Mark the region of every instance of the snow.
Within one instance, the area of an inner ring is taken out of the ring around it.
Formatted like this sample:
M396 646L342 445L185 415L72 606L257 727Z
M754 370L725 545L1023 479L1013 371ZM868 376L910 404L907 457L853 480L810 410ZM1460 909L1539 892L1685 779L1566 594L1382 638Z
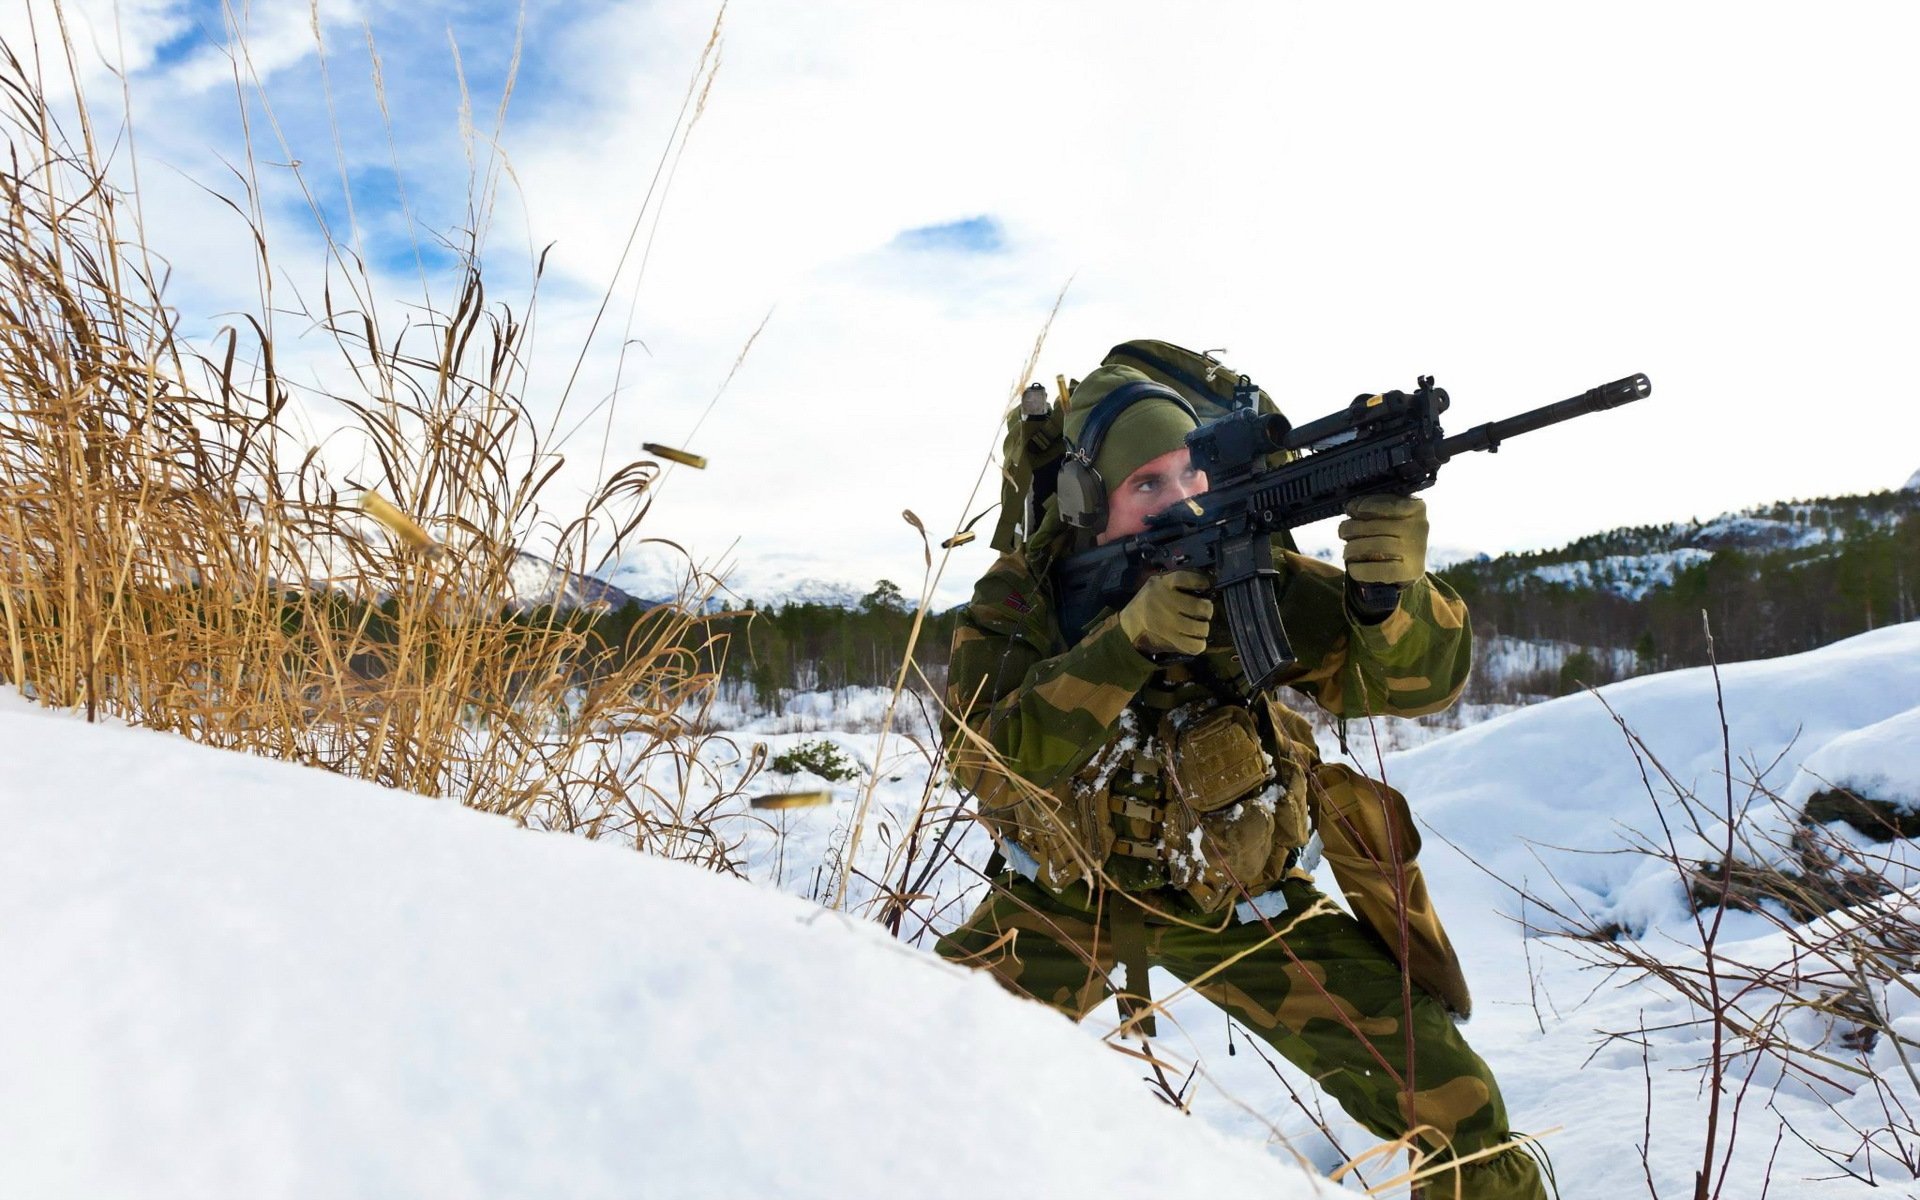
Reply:
M1891 804L1899 812L1920 812L1920 708L1914 708L1834 739L1809 756L1780 797L1789 812L1798 813L1816 792L1844 789L1863 799Z
M1793 506L1794 520L1780 520L1744 514L1724 515L1702 526L1692 534L1691 541L1696 545L1710 550L1730 546L1750 551L1805 549L1846 540L1847 530L1832 523L1814 524L1809 521L1811 512L1808 506Z
M1545 583L1578 588L1599 587L1630 600L1640 600L1653 588L1670 587L1679 571L1710 560L1714 556L1710 550L1682 548L1669 551L1640 555L1606 556L1596 560L1582 560L1534 567L1529 574Z
M987 856L925 733L879 733L884 691L791 696L782 719L721 710L709 784L718 796L740 785L749 761L824 738L861 767L821 808L756 812L739 795L720 800L720 826L753 886L325 775L191 747L178 740L0 704L0 874L0 1129L34 1131L0 1160L0 1194L1133 1195L1306 1194L1292 1154L1324 1172L1372 1142L1328 1102L1320 1131L1288 1094L1316 1103L1311 1083L1241 1031L1232 1036L1217 1011L1157 972L1154 993L1169 1005L1155 1053L1196 1073L1190 1122L1155 1109L1134 1065L1098 1043L1118 1019L1108 1005L1079 1030L923 953L978 897L977 878L960 863L934 871L899 943L862 919L882 880L919 870L943 830L968 864ZM1562 926L1538 901L1624 929L1621 945L1689 970L1701 965L1698 933L1674 867L1633 847L1665 844L1664 816L1683 855L1712 859L1721 832L1710 819L1695 833L1660 770L1715 810L1727 800L1715 675L1699 668L1637 679L1509 712L1375 761L1365 727L1349 731L1363 767L1405 791L1426 831L1422 864L1478 999L1466 1034L1498 1074L1516 1127L1543 1135L1567 1200L1635 1194L1688 1195L1703 1151L1708 1030L1691 1004L1651 980L1595 971L1593 945L1524 931ZM1720 668L1740 829L1784 834L1816 778L1912 805L1920 782L1920 624L1901 624L1793 657ZM1780 914L1726 913L1721 963L1749 985L1744 1003L1835 1064L1821 1082L1733 1043L1728 1105L1743 1104L1724 1196L1827 1200L1864 1189L1800 1136L1900 1193L1912 1178L1848 1128L1884 1124L1882 1104L1920 1105L1893 1038L1862 1045L1814 991L1762 975L1797 955ZM1894 1031L1920 1039L1920 973L1904 972L1871 996ZM813 777L763 774L748 792L821 786ZM850 857L846 917L803 900L837 895Z
M729 731L751 733L792 733L824 730L878 732L892 708L894 730L910 730L923 737L930 735L937 721L937 711L930 701L914 693L905 693L895 705L891 688L860 686L808 691L782 690L776 712L768 699L756 696L748 685L727 688L704 713L708 725Z
M736 604L751 598L759 608L776 608L791 604L814 604L853 608L874 588L877 579L860 583L843 579L818 578L819 560L797 553L777 553L693 563L682 553L666 544L643 544L625 551L609 573L611 581L627 591L641 596L664 597L679 595L685 587L690 568L696 566L703 575L724 579L723 597ZM902 587L909 587L915 581L907 580Z
M1597 917L1636 929L1684 917L1684 905L1663 864L1641 857L1593 853L1620 845L1622 828L1656 840L1662 837L1654 802L1670 807L1671 793L1654 769L1652 798L1610 708L1644 741L1647 751L1684 787L1711 798L1726 789L1713 675L1707 667L1617 682L1592 695L1578 694L1530 707L1387 759L1387 778L1413 799L1420 817L1454 847L1440 857L1465 856L1443 869L1461 876L1478 905L1512 912L1507 883L1554 874ZM1738 798L1746 797L1744 762L1763 769L1751 772L1776 789L1786 784L1800 758L1839 737L1920 705L1920 624L1909 623L1866 634L1805 654L1721 667ZM1711 842L1687 836L1680 849L1713 858Z
M550 605L565 609L588 607L617 609L633 601L634 597L621 589L591 576L567 572L551 561L520 550L509 567L509 603L516 611L523 612L539 606Z
M87 724L7 698L0 716L0 960L8 968L0 996L0 1195L37 1197L648 1196L1049 1195L1314 1194L1308 1177L1261 1146L1179 1117L1146 1094L1136 1064L1084 1037L1054 1014L890 939L877 927L743 882L307 769L198 747L170 735Z
M1577 944L1519 934L1523 923L1555 925L1536 904L1527 910L1516 889L1628 929L1635 948L1698 969L1698 938L1672 865L1622 849L1632 843L1662 845L1661 812L1675 825L1681 853L1713 858L1711 839L1685 832L1672 791L1651 765L1652 795L1610 707L1679 783L1719 807L1726 787L1713 675L1703 668L1631 680L1519 711L1384 760L1385 776L1410 797L1428 833L1422 860L1480 1003L1467 1033L1499 1072L1517 1127L1565 1126L1548 1141L1567 1198L1642 1192L1640 1160L1622 1149L1641 1140L1642 1121L1653 1131L1649 1165L1663 1195L1686 1193L1699 1160L1704 1113L1698 1069L1710 1050L1697 1010L1652 983L1596 976ZM1872 632L1804 655L1721 667L1738 805L1749 799L1748 777L1781 789L1802 761L1855 779L1915 777L1914 707L1920 704L1920 623ZM1874 1089L1826 1093L1792 1083L1749 1102L1726 1196L1758 1196L1782 1117L1821 1146L1851 1148L1843 1117L1871 1126ZM1768 1195L1787 1198L1851 1195L1858 1186L1787 1134ZM1769 917L1727 913L1723 952L1734 961L1776 967L1790 957L1786 939ZM1864 1064L1908 1107L1918 1098L1884 1037ZM1598 1031L1626 1031L1648 1048L1604 1039ZM1754 1060L1735 1056L1734 1079L1742 1079ZM1862 1058L1828 1044L1825 1053Z
M1904 491L1920 491L1920 470L1916 470L1914 474L1910 476L1901 489Z
M1645 1187L1635 1145L1651 1112L1648 1163L1662 1194L1688 1194L1701 1151L1704 1116L1699 1067L1711 1050L1697 1011L1656 984L1596 973L1582 943L1522 933L1523 925L1565 927L1540 909L1538 898L1625 929L1626 945L1674 963L1699 965L1698 936L1672 865L1631 848L1664 843L1660 815L1676 820L1680 803L1653 766L1651 793L1612 707L1681 786L1717 809L1726 797L1714 672L1702 668L1639 678L1501 714L1376 761L1373 732L1359 723L1348 732L1360 765L1406 792L1426 830L1425 871L1479 1001L1466 1033L1498 1074L1517 1128L1546 1135L1566 1200L1640 1193ZM1731 664L1720 669L1742 827L1786 836L1765 793L1751 794L1750 777L1781 793L1801 771L1911 780L1916 768L1911 714L1920 703L1920 625L1907 623L1789 658ZM851 819L870 792L849 903L858 910L875 894L858 876L899 879L896 852L911 828L939 829L958 801L929 752L870 732L826 734L876 771L833 789L834 806L788 814L786 830L739 816L748 872L809 896L831 894L816 865L845 851ZM1200 1069L1194 1112L1226 1133L1253 1140L1279 1136L1324 1171L1372 1141L1328 1103L1323 1134L1293 1105L1289 1085L1311 1101L1313 1086L1290 1067L1270 1068L1242 1030L1229 1057L1227 1026L1216 1010L1156 972L1155 995L1170 1004L1157 1052ZM1869 1126L1878 1102L1872 1089L1820 1089L1795 1076L1747 1103L1725 1195L1811 1200L1854 1194L1855 1182L1786 1134L1769 1185L1762 1183L1783 1116L1818 1145L1848 1149L1847 1119ZM1885 1037L1866 1053L1835 1044L1851 1026L1808 1006L1813 997L1755 984L1752 1005L1780 1005L1805 1046L1878 1074L1901 1104L1920 1104ZM1756 977L1793 953L1772 918L1730 911L1720 949ZM969 871L950 866L927 881L934 930L958 922L980 893ZM1717 857L1715 827L1696 835L1676 821L1679 851L1703 859ZM959 824L959 858L977 865L988 856L984 837ZM1882 1006L1920 1032L1920 1009L1893 991ZM1117 1019L1110 1007L1087 1019L1089 1033L1107 1032ZM1413 723L1377 722L1388 747ZM1888 877L1920 879L1920 875L1889 856ZM1773 1069L1736 1052L1736 1072ZM775 752L805 735L765 736ZM874 699L853 697L848 712L870 713ZM1647 1047L1607 1039L1603 1031L1625 1032ZM1513 645L1512 665L1539 649Z
M1476 680L1492 679L1507 682L1544 674L1556 677L1569 657L1583 650L1597 661L1607 663L1615 674L1629 673L1636 665L1636 658L1632 650L1604 647L1585 647L1564 641L1521 639L1500 634L1477 639L1474 649L1474 671Z

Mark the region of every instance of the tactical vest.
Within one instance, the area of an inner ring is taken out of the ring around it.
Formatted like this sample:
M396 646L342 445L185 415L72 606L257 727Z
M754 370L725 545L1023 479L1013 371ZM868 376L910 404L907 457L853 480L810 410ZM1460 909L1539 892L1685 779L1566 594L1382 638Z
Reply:
M1306 781L1318 758L1310 725L1301 717L1271 697L1244 698L1235 690L1229 653L1220 650L1195 663L1173 663L1159 671L1123 714L1118 734L1076 775L1072 787L1077 809L1113 834L1104 869L1110 883L1132 893L1169 887L1185 894L1201 912L1213 912L1276 886L1311 833Z

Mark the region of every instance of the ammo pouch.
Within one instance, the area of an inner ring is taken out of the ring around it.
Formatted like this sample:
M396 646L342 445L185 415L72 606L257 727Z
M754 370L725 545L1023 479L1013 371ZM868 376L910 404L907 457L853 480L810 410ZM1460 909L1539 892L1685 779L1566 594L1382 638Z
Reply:
M1241 889L1257 896L1284 877L1292 852L1308 839L1306 766L1312 758L1282 733L1265 742L1253 710L1238 704L1204 704L1176 709L1159 718L1154 737L1101 764L1085 784L1102 796L1116 832L1106 870L1111 881L1128 891L1170 886L1185 892L1202 911L1214 912L1241 899ZM1284 748L1278 756L1268 753L1269 745Z
M1262 891L1271 881L1264 878L1274 841L1273 805L1258 802L1266 786L1276 778L1273 763L1262 747L1253 718L1244 707L1225 705L1208 710L1181 726L1170 716L1162 722L1162 743L1174 747L1166 792L1164 845L1169 882L1187 893L1203 910L1211 911L1238 898L1239 887Z
M1464 1020L1471 1012L1470 994L1458 959L1433 906L1417 857L1421 842L1405 798L1396 790L1337 763L1322 763L1314 770L1311 790L1326 859L1354 915L1380 937L1414 983L1441 1000L1451 1012Z

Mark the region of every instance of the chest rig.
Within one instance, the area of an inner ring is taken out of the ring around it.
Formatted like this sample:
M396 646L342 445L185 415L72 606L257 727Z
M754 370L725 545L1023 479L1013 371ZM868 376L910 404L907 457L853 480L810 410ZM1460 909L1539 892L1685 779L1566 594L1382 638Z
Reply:
M1213 912L1276 885L1311 832L1305 780L1317 758L1310 726L1297 714L1264 695L1249 697L1228 651L1215 651L1199 659L1169 664L1155 674L1122 716L1118 734L1075 778L1084 811L1104 815L1114 837L1105 867L1107 879L1129 893L1168 889L1181 893L1203 912Z

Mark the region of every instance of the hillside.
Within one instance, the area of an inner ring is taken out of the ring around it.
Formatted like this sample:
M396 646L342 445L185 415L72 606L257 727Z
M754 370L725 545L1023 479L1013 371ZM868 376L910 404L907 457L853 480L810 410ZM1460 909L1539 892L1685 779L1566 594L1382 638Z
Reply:
M1663 969L1697 973L1703 956L1683 872L1659 853L1671 821L1682 860L1712 861L1723 836L1721 714L1712 672L1699 668L1648 676L1525 708L1376 762L1364 728L1354 740L1363 767L1407 793L1424 828L1426 873L1478 999L1467 1034L1499 1074L1517 1128L1546 1135L1565 1200L1646 1194L1638 1146L1650 1140L1648 1164L1661 1196L1689 1194L1707 1132L1701 1068L1713 1051L1702 1011L1612 950L1638 954ZM1825 1084L1735 1040L1733 1089L1750 1073L1759 1081L1743 1094L1724 1196L1822 1200L1862 1194L1849 1169L1900 1189L1915 1175L1899 1161L1901 1106L1920 1105L1895 1043L1875 1028L1920 1038L1919 972L1909 951L1920 944L1920 916L1898 895L1887 898L1909 949L1883 961L1879 1016L1848 1001L1850 952L1806 949L1846 923L1791 921L1783 911L1726 913L1715 961L1743 987L1743 1018L1790 1038L1803 1065L1815 1054L1835 1063ZM1841 787L1910 807L1920 800L1920 763L1910 741L1920 717L1920 623L1905 623L1797 656L1727 665L1721 670L1737 813L1744 862L1775 841L1846 843L1845 829L1804 824L1807 798ZM856 813L865 811L849 900L881 911L876 880L911 879L921 895L902 931L924 942L965 915L980 893L976 875L956 861L927 872L928 843L963 800L910 740L851 731L852 706L839 727L823 712L816 733L744 732L774 754L828 741L857 767L850 780L763 776L766 789L826 787L834 803L761 821L743 807L729 819L748 874L804 896L832 895ZM1201 1066L1194 1111L1230 1135L1267 1137L1270 1122L1319 1168L1330 1169L1368 1144L1367 1135L1329 1108L1329 1139L1290 1099L1314 1093L1300 1073L1269 1067L1252 1038L1158 972L1154 993L1172 1004L1159 1052ZM1707 806L1690 805L1634 754L1608 706L1645 742L1646 753ZM1883 873L1897 880L1914 842L1869 848ZM978 829L960 822L959 860L981 864L989 851ZM1086 1022L1095 1035L1117 1020L1109 1005ZM1718 1135L1725 1153L1733 1099Z
M1707 611L1719 659L1725 662L1795 653L1920 615L1920 491L1902 490L1855 496L1778 503L1706 520L1616 529L1587 536L1556 550L1518 553L1455 563L1438 572L1467 598L1479 631L1532 641L1563 641L1590 648L1598 660L1618 651L1630 655L1625 670L1603 665L1583 678L1592 684L1630 674L1705 662L1706 638L1699 614Z
M1308 1194L1289 1152L1325 1171L1368 1146L1364 1133L1328 1109L1325 1134L1288 1096L1314 1089L1162 974L1154 987L1171 1008L1157 1052L1196 1067L1190 1122L1160 1108L1135 1065L1097 1044L1114 1017L1096 1012L1082 1032L852 920L765 889L829 895L843 855L853 855L851 913L867 911L911 835L921 848L957 798L912 741L870 733L738 734L776 752L823 739L846 749L852 779L762 776L758 788L827 787L829 806L719 815L750 885L302 768L195 747L169 735L86 724L0 699L0 753L14 768L0 796L0 954L18 985L0 991L0 1123L23 1134L0 1163L0 1193L40 1196L266 1194L813 1196ZM1427 832L1423 862L1479 999L1468 1033L1499 1074L1518 1128L1545 1135L1566 1200L1633 1193L1648 1170L1662 1195L1685 1192L1705 1138L1700 1072L1712 1049L1700 1012L1641 972L1594 973L1595 947L1617 946L1684 969L1702 955L1681 874L1631 843L1657 841L1679 798L1647 786L1607 703L1684 787L1714 796L1722 754L1713 676L1695 668L1530 707L1370 766L1410 795ZM1751 1011L1792 1016L1784 1031L1835 1067L1824 1085L1743 1050L1731 1062L1745 1080L1724 1195L1823 1200L1859 1193L1849 1170L1903 1185L1897 1107L1920 1105L1882 1028L1920 1036L1919 973L1897 958L1880 1015L1818 1014L1819 981L1798 990L1786 968L1813 925L1729 912L1715 961L1748 980ZM1920 624L1908 623L1802 655L1722 669L1733 759L1752 764L1785 807L1735 789L1755 823L1797 822L1815 780L1913 804L1920 782L1910 743L1920 705ZM921 943L965 914L978 885L965 865L936 858L902 938ZM713 757L686 799L738 784L746 754ZM1619 932L1598 944L1540 906L1545 900ZM1682 857L1712 853L1712 821L1676 847ZM967 863L986 853L972 831L957 843ZM1152 1156L1112 1156L1110 1146L1146 1142ZM847 834L872 789L857 850Z
M8 980L0 990L0 1196L87 1200L105 1196L820 1197L1034 1194L1310 1196L1307 1178L1259 1145L1177 1117L1137 1085L1135 1065L989 983L902 947L875 927L733 879L324 773L35 709L10 693L0 697L0 953ZM1157 1146L1153 1156L1112 1156L1114 1144Z

